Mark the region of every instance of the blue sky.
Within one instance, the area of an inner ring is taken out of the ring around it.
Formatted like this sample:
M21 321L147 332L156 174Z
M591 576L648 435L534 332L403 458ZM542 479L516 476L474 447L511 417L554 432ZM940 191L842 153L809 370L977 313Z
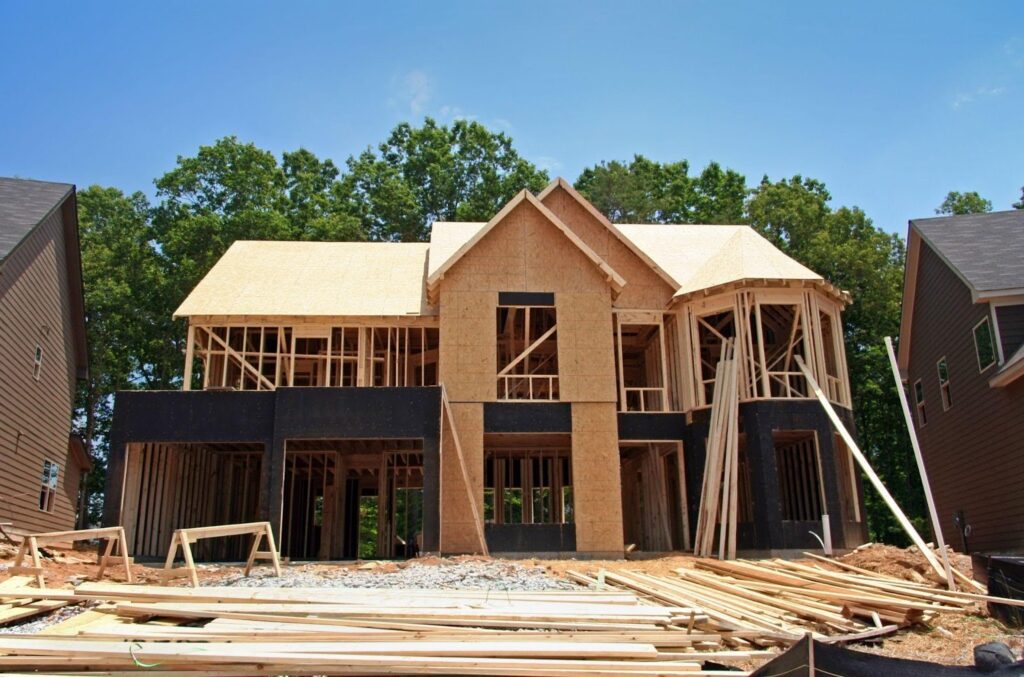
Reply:
M278 153L302 146L338 162L385 137L395 123L429 115L446 122L463 115L510 134L524 157L571 181L589 164L641 154L663 161L688 159L697 170L712 159L746 174L750 182L800 173L826 181L836 204L858 205L885 229L905 232L907 218L929 216L948 190L978 190L1002 210L1019 198L1024 176L1024 3L1017 2L651 2L421 2L399 3L279 2L39 2L0 0L0 174L153 192L152 180L173 166L175 158L229 133Z

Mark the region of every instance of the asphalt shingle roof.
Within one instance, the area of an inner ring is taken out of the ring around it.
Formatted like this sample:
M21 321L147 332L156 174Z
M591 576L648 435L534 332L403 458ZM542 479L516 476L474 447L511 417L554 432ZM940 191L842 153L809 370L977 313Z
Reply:
M73 190L73 186L69 184L0 177L0 262L4 259L35 227L57 205Z
M977 292L986 292L1024 287L1024 210L1009 211L919 219L911 222L929 244L964 277Z

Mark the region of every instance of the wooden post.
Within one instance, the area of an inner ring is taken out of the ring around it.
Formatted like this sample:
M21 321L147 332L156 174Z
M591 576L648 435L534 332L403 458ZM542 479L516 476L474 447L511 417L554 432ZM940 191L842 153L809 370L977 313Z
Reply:
M800 356L796 356L796 361L813 391L818 398L837 431L841 436L863 471L883 499L905 531L915 543L934 570L941 576L946 576L943 568L927 545L905 515L875 472L870 464L850 434L842 423L834 409L805 363Z
M918 439L911 417L911 413L900 375L891 337L885 336L885 342L901 405L928 505L929 513L935 538L942 556L946 579L950 590L955 590L956 586L944 540L941 527Z
M187 340L183 380L183 390L187 391L191 390L191 385L193 373L194 349L194 340L195 328L190 322L187 333Z

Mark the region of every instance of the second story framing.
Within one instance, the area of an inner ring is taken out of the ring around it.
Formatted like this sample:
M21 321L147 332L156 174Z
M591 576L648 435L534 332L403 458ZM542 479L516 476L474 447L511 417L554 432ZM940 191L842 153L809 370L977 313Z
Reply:
M523 190L487 223L434 223L430 243L236 242L176 311L189 321L185 389L200 381L204 389L271 390L281 387L394 387L447 385L455 401L616 401L621 412L685 412L709 406L715 369L724 339L735 340L739 351L741 400L812 398L795 358L803 358L836 405L852 407L840 316L850 297L784 254L747 226L612 224L560 178L536 196Z

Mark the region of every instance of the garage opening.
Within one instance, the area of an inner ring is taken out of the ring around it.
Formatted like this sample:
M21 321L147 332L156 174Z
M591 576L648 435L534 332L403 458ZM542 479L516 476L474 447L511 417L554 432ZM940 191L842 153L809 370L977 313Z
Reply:
M681 441L633 442L620 444L620 462L624 542L636 550L658 552L689 549L689 521L687 506L684 457Z
M288 440L286 444L281 545L282 554L294 560L414 557L418 553L422 537L423 493L423 444L419 439L383 439L350 440L333 439L329 440Z
M121 510L123 525L134 556L141 559L165 557L174 529L258 521L259 486L264 445L255 443L180 444L170 443L132 443L127 446ZM239 536L221 539L202 540L193 545L193 555L200 561L236 561L245 559L252 542L249 537Z

